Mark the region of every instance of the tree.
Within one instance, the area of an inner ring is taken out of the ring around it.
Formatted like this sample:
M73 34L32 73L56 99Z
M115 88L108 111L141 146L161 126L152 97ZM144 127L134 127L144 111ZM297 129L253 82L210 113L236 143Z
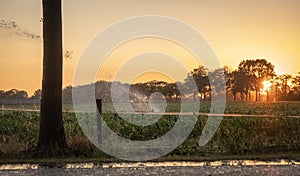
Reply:
M294 86L294 89L300 90L300 72L298 72L298 74L293 78L292 82Z
M62 92L62 102L65 104L71 104L72 102L72 86L68 86L64 88Z
M179 96L180 96L180 92L178 87L177 84L180 85L180 84L178 81L176 85L176 83L168 83L162 88L162 92L165 97L170 101L172 101L173 98L176 102L177 101Z
M290 100L293 100L300 101L300 72L298 72L298 74L293 77L292 82L293 86L291 92L293 93L293 97L289 97Z
M0 90L0 99L6 98L5 97L5 91L4 90Z
M38 144L38 148L43 151L66 148L67 146L63 125L62 114L62 31L61 0L42 0L43 12L43 45L44 49L43 54L43 73L42 90L40 118L40 127Z
M36 99L40 99L41 98L42 90L40 89L39 89L35 90L35 91L31 98Z
M225 66L224 65L223 70L225 76L226 90L226 96L228 99L228 94L230 91L232 86L233 80L233 72L231 68L227 66Z
M228 96L227 92L231 89L230 88L232 81L232 74L231 69L227 66L223 66L225 67L219 68L209 72L209 81L211 89L216 91L211 91L211 94L213 94L216 96L220 96L224 94L226 94L226 97L229 97ZM226 87L225 91L223 88L225 88ZM225 80L222 80L223 79Z
M248 95L251 89L250 85L251 87L252 76L246 74L244 71L240 70L236 70L232 72L232 82L231 89L230 89L233 95L234 99L235 102L237 98L237 94L239 93L241 97L241 100L244 101L244 95L246 95L246 101L249 96Z
M279 93L280 89L279 91L280 84L280 80L278 75L277 75L272 79L270 81L272 86L271 87L271 91L272 89L275 94L275 101L278 101L278 97Z
M26 91L20 90L22 91L17 91L16 98L27 98L28 97L28 93Z
M190 72L185 80L185 84L188 92L193 94L194 101L198 93L200 95L200 99L207 100L207 95L210 94L210 86L207 69L203 66L199 66L199 67ZM193 87L193 79L195 82L197 87ZM197 90L198 88L198 92Z
M284 100L287 101L287 98L289 90L291 89L288 83L289 83L289 82L292 78L293 77L289 74L282 74L284 75L280 75L279 77L281 88L282 91L284 96Z
M147 83L138 83L131 85L130 89L131 88L133 91L137 92L138 96L138 98L142 98L141 99L145 98L149 98L151 94L150 90L149 92L149 87Z
M254 89L256 93L256 101L259 101L260 99L260 92L262 88L262 83L263 81L272 79L275 75L274 69L274 65L264 59L258 59L254 60L243 60L240 64L239 63L238 70L243 72L246 73L246 76L250 76L251 79L250 79L248 83L249 85L249 90L246 91L251 91L251 89Z
M27 92L22 90L20 91L16 89L12 89L3 93L4 98L13 99L19 99L26 98L28 97L28 93Z
M8 99L16 98L16 95L18 91L17 89L12 89L10 90L5 92L4 95L5 98L10 98Z

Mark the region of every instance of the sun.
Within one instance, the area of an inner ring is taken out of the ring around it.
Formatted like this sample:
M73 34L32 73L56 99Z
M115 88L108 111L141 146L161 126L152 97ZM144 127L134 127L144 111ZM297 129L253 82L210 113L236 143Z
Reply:
M272 85L272 83L270 81L266 80L262 82L263 86L263 91L268 91Z

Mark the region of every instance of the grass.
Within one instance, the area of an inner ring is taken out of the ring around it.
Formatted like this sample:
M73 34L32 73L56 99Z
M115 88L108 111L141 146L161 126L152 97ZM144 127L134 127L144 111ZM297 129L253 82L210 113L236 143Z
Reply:
M199 116L195 127L186 141L165 157L157 159L157 161L183 160L200 161L204 160L243 159L274 159L278 158L299 160L300 152L300 119L285 117L291 115L296 116L300 116L300 103L283 103L228 103L225 110L226 113L250 114L261 114L278 115L278 117L225 117L213 138L203 147L199 147L198 142L202 130L208 117L203 116ZM64 124L67 140L71 151L67 151L68 155L61 158L57 157L45 159L34 158L34 149L37 143L39 115L39 112L10 111L0 112L0 162L5 163L34 163L39 162L43 163L70 162L95 162L99 161L104 162L120 161L109 156L98 149L89 141L83 133L73 112L64 112ZM129 123L120 118L117 113L113 113L108 111L103 114L104 119L113 131L123 137L135 140L147 140L156 138L163 135L175 124L178 118L177 116L164 116L152 125L144 127L137 126ZM201 104L201 112L209 112L210 104L207 102ZM171 104L167 107L169 111L178 111L178 104Z

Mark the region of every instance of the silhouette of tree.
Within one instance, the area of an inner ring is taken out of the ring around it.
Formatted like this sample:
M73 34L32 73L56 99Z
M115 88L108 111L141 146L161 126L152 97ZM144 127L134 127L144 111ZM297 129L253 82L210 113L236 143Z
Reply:
M5 97L5 91L4 90L0 90L0 99L6 98Z
M72 102L72 86L68 86L64 88L62 92L62 102L65 104L71 104Z
M288 92L292 94L291 95L288 100L299 101L300 101L300 71L292 80L293 87L292 88L290 92Z
M25 91L20 90L22 91L17 91L16 96L16 98L27 98L28 97L28 93Z
M294 86L294 89L300 90L300 72L298 72L298 74L293 78L292 82Z
M20 91L16 89L11 89L11 90L3 92L3 97L9 99L17 99L26 98L28 97L28 93L25 91L20 90L22 91Z
M225 75L226 91L226 97L228 97L228 93L230 92L233 82L233 72L231 68L227 66L224 66L223 69Z
M140 97L141 96L143 95L146 96L142 98L149 98L151 94L149 89L149 85L148 87L147 83L137 83L132 85L131 86L130 88L138 93Z
M232 80L231 91L233 95L235 102L237 99L237 95L239 92L242 101L244 101L245 93L247 96L245 97L248 97L248 92L249 94L251 84L252 76L248 75L243 71L239 70L236 70L232 72Z
M274 90L275 92L275 101L278 101L278 98L280 90L279 91L280 85L280 80L278 76L276 75L272 80L271 78L271 82L270 80L272 86L270 87L276 89Z
M55 149L62 149L67 147L67 145L63 126L62 113L62 31L61 0L42 0L43 12L43 41L44 45L43 56L43 75L42 90L40 118L40 127L38 144L38 148L43 151L47 151Z
M172 101L172 99L173 99L177 100L180 95L180 92L178 88L176 83L168 83L164 86L166 87L163 87L162 92L165 97L170 101ZM178 84L180 84L179 82Z
M279 76L280 84L281 89L283 94L283 99L281 100L287 101L288 92L289 92L291 88L288 83L292 78L293 77L289 74L284 74Z
M42 90L41 89L37 89L34 93L31 98L36 99L40 99L41 98Z
M15 96L18 90L14 89L12 89L8 91L5 91L4 95L6 99L7 98L15 98Z
M190 72L185 80L185 83L187 91L193 95L194 101L198 94L200 95L200 99L203 100L207 100L207 97L210 93L210 86L209 82L207 69L203 66L199 66L199 67ZM197 87L193 87L193 79L195 82Z
M208 73L209 77L209 82L211 91L210 95L211 97L211 93L212 94L217 97L219 97L222 95L223 95L227 94L227 90L229 90L229 88L231 80L230 73L231 75L229 68L225 66L225 67L213 70ZM224 89L225 87L226 85L226 89ZM225 80L222 79L225 78Z
M250 91L254 89L256 94L256 101L260 101L260 92L262 87L262 83L264 80L268 80L274 77L275 75L274 69L274 65L269 62L266 61L268 60L262 59L257 59L255 60L245 60L241 61L238 67L238 70L244 72L248 78L251 78L248 83L249 84L248 88L250 89L245 90L246 96L249 95Z
M95 91L96 97L98 99L102 99L102 102L111 102L111 82L107 82L102 80L95 83L95 89L96 93ZM71 90L68 91L70 92L69 94L70 98L72 96L71 91Z

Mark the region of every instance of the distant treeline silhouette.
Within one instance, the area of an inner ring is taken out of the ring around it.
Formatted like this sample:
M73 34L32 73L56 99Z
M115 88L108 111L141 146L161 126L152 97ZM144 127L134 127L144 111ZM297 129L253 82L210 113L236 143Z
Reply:
M226 94L227 101L300 101L300 72L296 75L285 74L281 75L277 75L274 71L274 65L264 59L258 59L254 60L245 60L241 61L237 69L233 70L227 66L211 71L203 66L193 69L187 76L184 82L169 83L164 81L155 80L143 83L127 84L129 83L114 82L117 87L121 87L129 89L129 100L138 102L144 100L149 99L152 93L159 92L164 95L164 96L168 102L176 102L181 100L180 90L185 90L188 94L187 96L204 101L210 101L213 94L219 96L215 94ZM101 99L105 102L111 102L111 88L112 82L105 81L101 80L91 84L74 87L69 86L63 89L63 103L72 103L72 89L79 89L89 91L94 87L96 98ZM26 91L21 91L14 89L11 90L7 91L0 90L0 103L4 103L4 100L22 100L25 102L29 102L35 100L39 100L41 96L41 90L39 89L29 98ZM190 86L194 78L197 87ZM225 75L225 81L220 81L221 75ZM225 92L220 91L222 86L227 88ZM82 102L86 101L83 94L82 98Z

